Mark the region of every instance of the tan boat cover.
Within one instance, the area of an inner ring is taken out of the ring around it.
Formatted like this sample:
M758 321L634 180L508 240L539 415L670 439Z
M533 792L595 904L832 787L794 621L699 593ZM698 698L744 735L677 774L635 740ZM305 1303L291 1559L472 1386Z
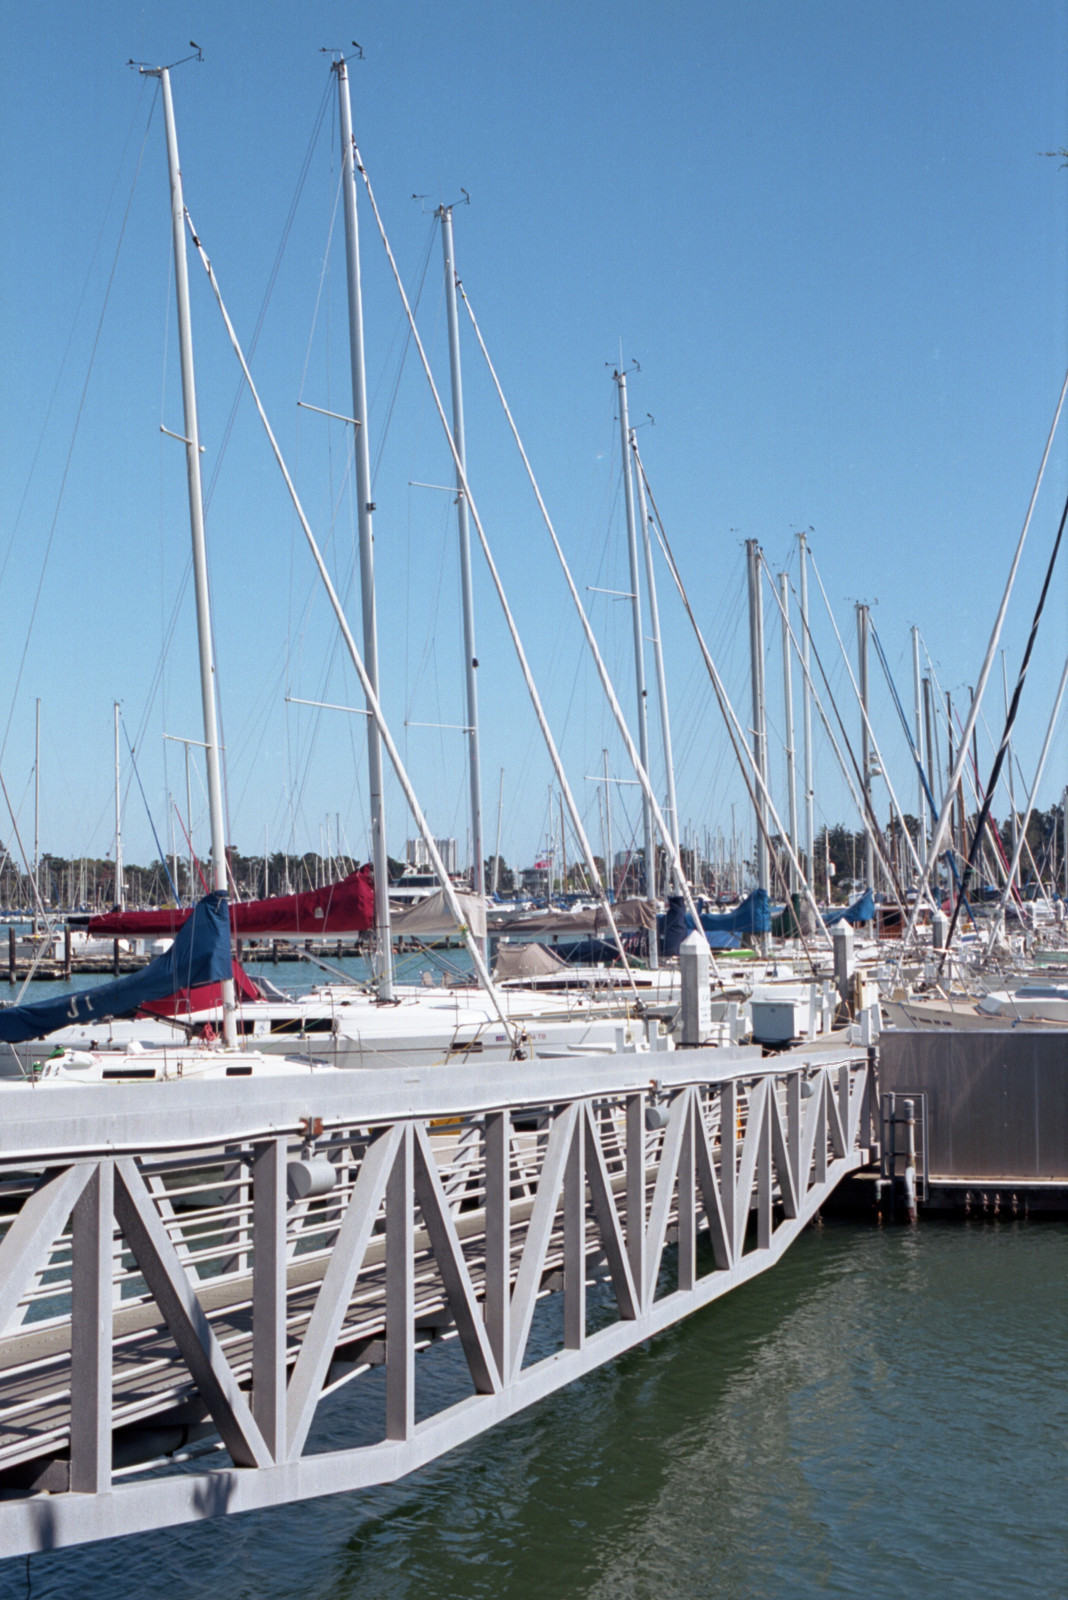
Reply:
M444 891L440 890L409 906L391 906L391 929L394 936L426 939L451 936L460 930L445 899ZM464 915L466 925L475 937L482 939L486 937L486 904L483 897L457 891L457 897Z
M499 980L529 978L553 974L567 969L567 964L548 947L535 943L520 945L500 945L493 977Z
M548 911L514 915L493 913L491 931L504 935L554 935L584 937L588 936L611 937L611 932L604 906L599 906L574 912ZM641 899L629 899L617 903L613 908L617 927L622 932L648 929L654 927L655 911L649 901Z

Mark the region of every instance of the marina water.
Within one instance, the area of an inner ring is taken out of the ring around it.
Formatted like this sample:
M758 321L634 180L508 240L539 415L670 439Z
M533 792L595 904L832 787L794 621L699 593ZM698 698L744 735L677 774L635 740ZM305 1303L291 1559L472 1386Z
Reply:
M835 1219L806 1231L777 1267L661 1336L397 1485L32 1558L0 1563L0 1599L165 1600L627 1600L791 1600L865 1593L950 1600L1007 1600L1068 1595L1068 1387L1064 1375L1068 1316L1068 1224L1005 1219L922 1223L916 1230ZM365 1425L368 1400L356 1382L325 1404L318 1449ZM426 1357L426 1391L447 1381L454 1343Z

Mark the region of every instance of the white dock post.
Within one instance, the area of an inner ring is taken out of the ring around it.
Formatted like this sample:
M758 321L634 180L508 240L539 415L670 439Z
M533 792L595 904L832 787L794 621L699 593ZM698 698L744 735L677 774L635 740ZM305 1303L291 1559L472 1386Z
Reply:
M702 933L694 930L682 941L679 952L682 995L682 1044L696 1046L708 1040L711 1031L710 957L709 944Z
M844 1003L848 1003L850 999L854 966L854 935L852 925L843 921L831 929L832 945L834 953L835 983L840 1000Z

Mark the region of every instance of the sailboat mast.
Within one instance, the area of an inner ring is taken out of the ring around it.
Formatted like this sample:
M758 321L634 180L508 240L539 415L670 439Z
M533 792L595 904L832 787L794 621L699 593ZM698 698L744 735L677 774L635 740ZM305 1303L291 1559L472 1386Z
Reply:
M356 487L363 630L363 659L374 695L379 697L379 682L372 523L373 504L367 414L367 400L353 135L348 73L344 59L333 64L338 78L343 174L342 188L345 229ZM369 779L379 998L386 1001L393 998L392 944L388 894L388 867L384 807L384 779L380 731L374 716L367 717Z
M917 850L926 855L927 828L926 823L926 801L924 775L930 764L929 752L925 748L923 707L918 628L914 624L911 631L913 658L915 742L919 769L918 773Z
M638 465L636 475L642 530L651 627L666 775L666 817L676 855L679 850L679 828L666 680L658 608L649 517L642 471ZM636 452L635 434L632 428L630 435L632 450ZM682 891L679 884L675 892Z
M195 882L195 869L191 804L190 751L189 740L184 741L186 803L186 821L188 852L188 871L187 900L191 906L196 899Z
M125 910L125 899L121 821L121 775L120 752L120 703L116 701L114 705L114 752L115 786L115 902L119 910Z
M462 617L465 663L466 703L466 736L468 740L471 838L472 842L472 891L479 896L485 895L485 885L481 790L474 614L468 508L463 486L467 478L462 385L454 255L452 207L441 206L437 213L441 222L451 383L453 433L458 459L456 470Z
M606 840L606 882L609 901L613 900L615 886L611 807L611 782L609 768L608 749L603 749Z
M937 808L934 797L941 792L941 780L940 757L937 742L937 725L934 717L932 684L930 674L925 672L923 680L924 726L924 745L926 756L928 783L932 798L928 801L930 825L932 829L937 818ZM924 834L925 840L929 846L930 832L925 823Z
M810 676L810 656L807 555L807 539L804 533L797 534L799 549L799 592L802 628L801 635L801 655L803 675L804 784L806 819L806 849L808 860L807 868L810 881L815 882L814 856L815 846L813 762Z
M502 767L500 773L499 797L495 852L492 879L492 895L496 897L499 885L500 853L503 812L503 802L504 768Z
M779 575L779 582L782 613L782 639L788 800L790 833L795 855L799 850L795 758L795 744L791 657L790 652L789 594L788 575L784 572ZM789 868L790 893L797 893L800 887L795 864L791 861Z
M40 712L41 702L39 696L36 700L34 777L35 785L33 873L34 887L33 932L36 936L38 922L38 908L40 904L39 865L39 823L40 801Z
M631 465L631 440L628 414L625 375L621 370L615 373L619 396L622 461L631 589L638 713L639 755L642 768L646 774L649 770L647 696L645 677L636 523ZM656 861L652 811L648 795L643 791L643 820L646 899L655 907L657 898ZM655 923L649 939L649 967L654 970L659 966Z
M764 797L767 787L767 747L764 680L764 641L762 592L760 582L760 549L758 541L746 539L750 633L754 765L763 781L756 794L756 822L757 882L760 889L767 891L770 885L770 865L767 838L767 811Z
M186 253L184 204L169 72L166 68L160 70L164 109L171 195L171 210L184 416L184 427L201 686L211 836L212 884L214 891L228 892L215 681L200 464L200 454ZM229 1048L237 1045L234 986L232 976L222 982L224 1041Z
M867 605L859 602L856 607L858 642L859 690L862 715L861 746L861 764L866 815L864 819L865 831L865 887L875 890L874 851L871 830L874 825L872 805L872 764L870 739L868 654L869 610Z
M1007 765L1011 820L1011 833L1014 852L1017 844L1019 823L1015 803L1013 768L1014 763L1010 744L1009 757ZM1005 651L1001 651L1005 719L1008 720L1009 712L1009 695L1007 681L1007 673Z

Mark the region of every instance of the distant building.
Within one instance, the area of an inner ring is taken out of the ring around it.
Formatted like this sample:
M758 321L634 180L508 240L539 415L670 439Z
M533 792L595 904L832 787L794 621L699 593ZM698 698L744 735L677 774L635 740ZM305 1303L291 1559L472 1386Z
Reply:
M526 894L538 897L547 896L550 890L548 861L540 860L533 865L535 866L522 869L519 875L522 889Z
M621 897L632 895L640 896L645 892L644 849L636 848L629 851L619 851L615 853L613 881L616 893Z
M458 869L457 864L458 859L457 842L454 838L435 838L434 843L447 873L450 877L456 875ZM428 850L425 841L421 838L406 841L406 863L416 869L429 869L431 864Z

